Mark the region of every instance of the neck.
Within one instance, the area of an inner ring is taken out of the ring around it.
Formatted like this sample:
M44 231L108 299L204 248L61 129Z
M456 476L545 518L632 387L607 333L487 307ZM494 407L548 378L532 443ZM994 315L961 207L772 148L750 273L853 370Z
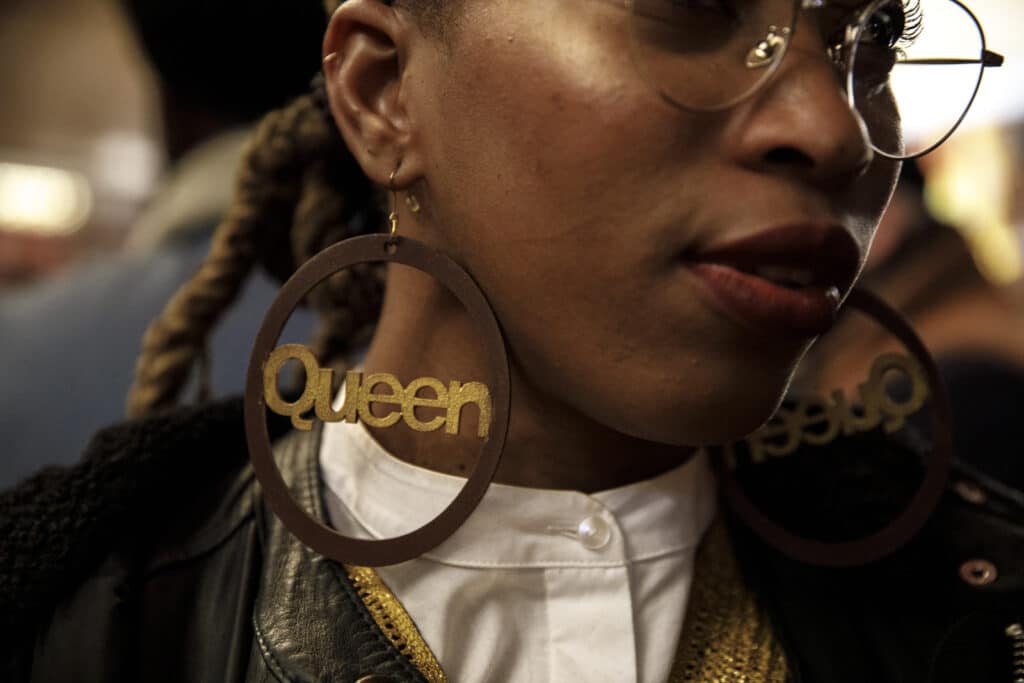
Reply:
M495 481L516 486L578 490L586 492L605 490L650 478L681 464L692 456L692 451L631 437L587 417L549 391L542 390L522 371L510 349L511 411L508 436ZM490 382L492 371L486 361L478 332L455 298L427 275L402 267L390 267L385 302L377 332L364 363L364 373L390 373L405 383L419 377L435 377L446 383L452 380ZM449 435L442 430L426 433L411 431L401 422L391 428L370 428L375 439L394 456L426 468L463 477L471 471L482 445L474 423L465 418L458 435Z

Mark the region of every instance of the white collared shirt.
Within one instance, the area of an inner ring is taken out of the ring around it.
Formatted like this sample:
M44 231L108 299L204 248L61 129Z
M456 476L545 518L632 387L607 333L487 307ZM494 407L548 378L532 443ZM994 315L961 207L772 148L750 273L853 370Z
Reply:
M451 538L417 559L377 571L405 608L451 681L474 683L479 681L660 683L667 679L675 656L692 579L694 551L716 512L715 483L706 456L701 456L652 480L589 495L572 491L535 489L492 484L478 508ZM360 424L329 423L324 426L320 457L329 522L342 533L360 538L389 538L411 531L437 515L458 492L466 480L413 466L388 454Z

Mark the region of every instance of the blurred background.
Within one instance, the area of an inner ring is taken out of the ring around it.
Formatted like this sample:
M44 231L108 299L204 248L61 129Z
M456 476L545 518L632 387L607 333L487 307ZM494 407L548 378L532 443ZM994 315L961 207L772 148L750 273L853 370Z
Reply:
M44 0L40 2L9 0L0 5L0 92L4 92L0 115L0 288L25 287L43 278L54 277L77 261L96 257L121 247L132 221L154 189L167 160L162 147L155 75L145 62L124 15L116 3L84 0Z
M0 487L8 486L46 462L71 462L94 429L120 419L142 331L173 291L195 268L231 191L231 178L247 128L262 112L303 90L318 66L324 14L319 0L247 3L241 13L226 2L114 0L6 0L0 4L0 358ZM1018 0L969 0L986 31L990 48L1006 55L1006 66L987 70L978 99L956 137L908 170L873 251L867 282L910 316L936 354L949 359L950 377L968 376L967 397L994 389L969 383L994 371L1004 396L1024 407L1024 379L1016 383L1024 363L1024 198L1024 4ZM232 316L213 351L217 395L240 391L251 338L276 286L266 281ZM988 411L979 429L1005 428L1010 415ZM813 361L833 375L841 382L842 363Z
M125 400L144 331L178 287L192 275L207 252L213 231L232 198L236 166L253 125L264 113L309 90L310 79L320 68L320 45L327 22L321 0L173 0L7 0L0 3L0 320L0 487L6 487L45 464L74 462L96 429L124 419ZM214 398L241 392L252 341L279 284L257 272L219 325L210 341L208 382ZM310 319L300 310L283 336L290 341L307 339ZM185 402L195 400L199 377L194 378Z

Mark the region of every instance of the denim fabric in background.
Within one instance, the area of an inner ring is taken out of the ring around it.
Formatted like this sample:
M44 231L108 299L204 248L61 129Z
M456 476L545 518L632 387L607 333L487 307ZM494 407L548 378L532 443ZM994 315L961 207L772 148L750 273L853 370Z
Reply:
M214 222L193 232L189 239L180 239L150 253L132 254L89 264L35 287L14 291L0 298L0 353L4 362L3 389L0 393L0 489L8 488L45 465L75 463L91 435L101 427L124 420L125 400L145 329L175 291L197 268L207 251ZM214 397L242 392L252 341L279 286L258 270L245 286L237 304L229 309L211 339L211 380ZM297 309L283 338L289 341L306 341L312 326L312 315L304 309ZM181 400L193 400L194 387Z

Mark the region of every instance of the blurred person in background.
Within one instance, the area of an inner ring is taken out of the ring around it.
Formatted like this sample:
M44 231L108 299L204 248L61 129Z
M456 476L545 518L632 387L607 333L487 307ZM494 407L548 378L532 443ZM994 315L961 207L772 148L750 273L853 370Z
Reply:
M123 254L89 263L53 280L0 295L0 350L3 354L4 386L0 396L0 432L4 443L0 487L8 486L46 463L72 462L96 429L122 418L142 334L176 289L192 275L209 250L212 233L230 203L237 166L253 120L306 89L320 62L319 43L327 22L318 0L290 3L286 13L270 2L245 3L224 2L125 0L122 4L159 80L164 142L171 167L159 190L137 220ZM252 339L278 284L259 276L248 283L236 307L229 311L209 344L207 374L195 386L218 395L241 391ZM296 327L309 326L303 311L296 314Z

